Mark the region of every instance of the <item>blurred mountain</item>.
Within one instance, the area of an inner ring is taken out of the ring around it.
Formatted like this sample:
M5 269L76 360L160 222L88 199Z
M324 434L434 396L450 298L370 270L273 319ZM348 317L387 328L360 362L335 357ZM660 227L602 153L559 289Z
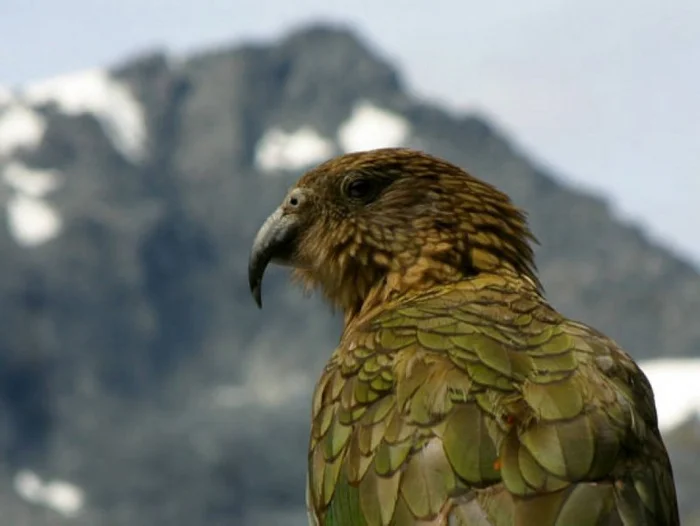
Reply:
M412 94L392 65L351 32L341 28L310 27L271 43L247 43L174 60L156 52L110 69L69 75L13 91L0 90L0 201L6 212L0 219L0 503L4 524L19 526L80 525L135 526L305 525L303 489L310 389L339 335L340 324L315 297L308 299L286 282L286 272L273 268L265 282L265 310L257 311L247 290L247 254L255 230L305 168L341 151L402 144L421 148L455 162L507 191L527 211L541 244L536 254L549 299L559 310L609 333L638 359L700 357L700 276L695 268L651 243L638 227L618 221L606 200L566 187L478 115L452 115ZM668 432L688 524L699 524L700 436L697 425L690 422Z

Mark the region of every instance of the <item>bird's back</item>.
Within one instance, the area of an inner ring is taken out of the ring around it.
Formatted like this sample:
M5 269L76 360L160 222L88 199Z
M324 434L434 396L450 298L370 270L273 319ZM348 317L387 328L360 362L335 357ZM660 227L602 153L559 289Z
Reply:
M476 278L448 285L385 305L350 324L318 383L313 399L313 425L309 452L308 495L311 523L321 526L438 525L460 526L677 525L679 521L670 463L658 431L652 391L642 372L614 342L587 326L563 318L547 304L528 281L515 277L483 274Z

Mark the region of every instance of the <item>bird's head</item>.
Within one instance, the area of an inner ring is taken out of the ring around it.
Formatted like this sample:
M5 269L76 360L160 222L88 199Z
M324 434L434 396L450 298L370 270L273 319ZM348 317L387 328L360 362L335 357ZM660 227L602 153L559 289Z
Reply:
M269 262L293 267L295 276L311 288L319 288L330 303L352 317L369 303L385 301L395 294L421 290L439 284L465 279L483 272L508 272L527 277L539 287L530 242L534 239L527 226L523 213L516 208L505 194L448 162L415 150L390 148L343 155L328 161L304 174L257 233L250 256L249 275L251 291L260 307L262 277Z

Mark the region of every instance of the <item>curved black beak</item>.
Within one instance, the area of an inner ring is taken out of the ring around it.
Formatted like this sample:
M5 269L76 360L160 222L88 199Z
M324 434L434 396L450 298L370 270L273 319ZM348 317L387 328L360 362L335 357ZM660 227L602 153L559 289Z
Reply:
M298 217L294 214L285 214L280 207L266 220L256 235L250 254L248 272L250 290L258 307L262 309L261 286L264 273L270 262L285 265L289 265L294 254L298 229Z

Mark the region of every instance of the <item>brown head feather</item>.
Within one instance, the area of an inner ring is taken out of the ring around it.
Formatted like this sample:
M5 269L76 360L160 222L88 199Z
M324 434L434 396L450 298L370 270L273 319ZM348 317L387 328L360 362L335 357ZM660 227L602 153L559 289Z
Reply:
M320 288L330 303L352 317L361 310L397 294L423 290L437 284L462 280L481 273L506 273L523 278L540 290L531 244L535 240L527 225L524 213L515 207L507 195L450 163L418 151L400 148L389 148L343 155L326 162L302 176L296 186L306 196L303 209L298 210L304 226L297 245L297 261L305 262L293 272L309 288Z

